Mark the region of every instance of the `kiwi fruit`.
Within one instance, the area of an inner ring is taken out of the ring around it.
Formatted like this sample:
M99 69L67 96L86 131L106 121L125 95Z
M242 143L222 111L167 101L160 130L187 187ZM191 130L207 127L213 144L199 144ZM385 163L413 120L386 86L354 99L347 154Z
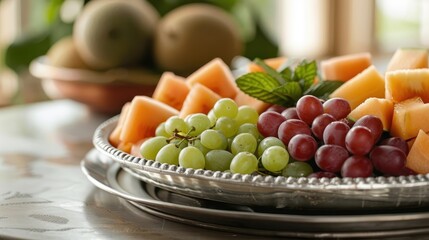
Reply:
M98 70L102 70L122 66L136 64L149 54L154 32L160 17L155 8L144 0L94 0L86 4L83 10L76 20L73 31L73 35L76 47L83 60L91 67Z
M158 67L165 71L171 71L183 76L186 76L216 57L220 58L229 65L234 57L241 54L243 50L243 41L240 36L238 27L235 21L229 13L222 9L213 5L200 3L192 3L176 8L165 15L160 21L155 34L154 47L154 58Z
M71 68L86 69L90 69L87 65L83 60L77 51L72 37L70 35L59 40L52 45L46 54L50 65L57 67Z

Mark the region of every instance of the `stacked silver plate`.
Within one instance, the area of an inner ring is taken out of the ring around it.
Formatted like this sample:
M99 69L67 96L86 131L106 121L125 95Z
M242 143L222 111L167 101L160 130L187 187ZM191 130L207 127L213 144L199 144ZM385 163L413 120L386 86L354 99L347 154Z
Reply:
M107 138L119 120L115 117L101 124L95 132L93 140L96 150L91 151L82 162L82 169L89 179L98 187L126 199L142 210L170 219L196 225L231 231L276 236L311 237L351 237L404 236L408 234L429 232L429 175L420 175L403 177L345 178L323 179L292 178L251 175L245 175L190 169L164 164L132 156L111 146Z

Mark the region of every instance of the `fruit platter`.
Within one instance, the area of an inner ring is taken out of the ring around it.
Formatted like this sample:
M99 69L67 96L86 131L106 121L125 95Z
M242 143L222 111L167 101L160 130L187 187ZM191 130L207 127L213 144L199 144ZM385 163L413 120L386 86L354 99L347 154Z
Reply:
M94 133L93 144L100 154L120 164L123 169L134 177L154 186L183 195L225 203L276 208L347 211L364 209L370 211L423 208L429 206L429 140L428 131L429 109L428 100L429 86L428 51L419 49L398 49L392 57L385 73L380 73L373 64L369 53L345 55L321 61L295 60L282 57L250 61L239 69L232 69L220 59L215 58L185 78L170 72L163 73L152 96L135 96L133 100L124 105L120 114L101 124Z

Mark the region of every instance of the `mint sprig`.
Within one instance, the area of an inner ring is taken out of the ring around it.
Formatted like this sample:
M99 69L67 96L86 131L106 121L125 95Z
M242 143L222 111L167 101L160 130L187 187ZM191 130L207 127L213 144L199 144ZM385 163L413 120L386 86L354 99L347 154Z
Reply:
M267 65L262 59L255 59L254 62L260 66L266 72L254 72L243 75L236 79L237 86L245 93L255 98L270 104L275 104L287 107L294 106L300 97L304 95L313 95L320 98L325 99L344 82L338 81L325 81L319 76L319 81L314 85L314 80L318 74L316 61L309 61L303 60L293 69L289 66L279 71L276 70Z

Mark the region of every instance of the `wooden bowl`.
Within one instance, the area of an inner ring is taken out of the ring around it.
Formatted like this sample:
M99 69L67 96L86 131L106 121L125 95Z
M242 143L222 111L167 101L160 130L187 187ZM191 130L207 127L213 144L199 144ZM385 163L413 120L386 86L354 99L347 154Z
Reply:
M105 71L97 71L85 69L67 68L57 67L50 65L46 56L41 56L30 63L30 73L36 77L41 79L43 88L49 98L56 99L65 98L74 100L85 104L94 111L111 115L119 113L123 105L127 102L132 100L134 96L139 95L151 96L160 78L160 74L154 72L143 68L122 68L112 69Z

